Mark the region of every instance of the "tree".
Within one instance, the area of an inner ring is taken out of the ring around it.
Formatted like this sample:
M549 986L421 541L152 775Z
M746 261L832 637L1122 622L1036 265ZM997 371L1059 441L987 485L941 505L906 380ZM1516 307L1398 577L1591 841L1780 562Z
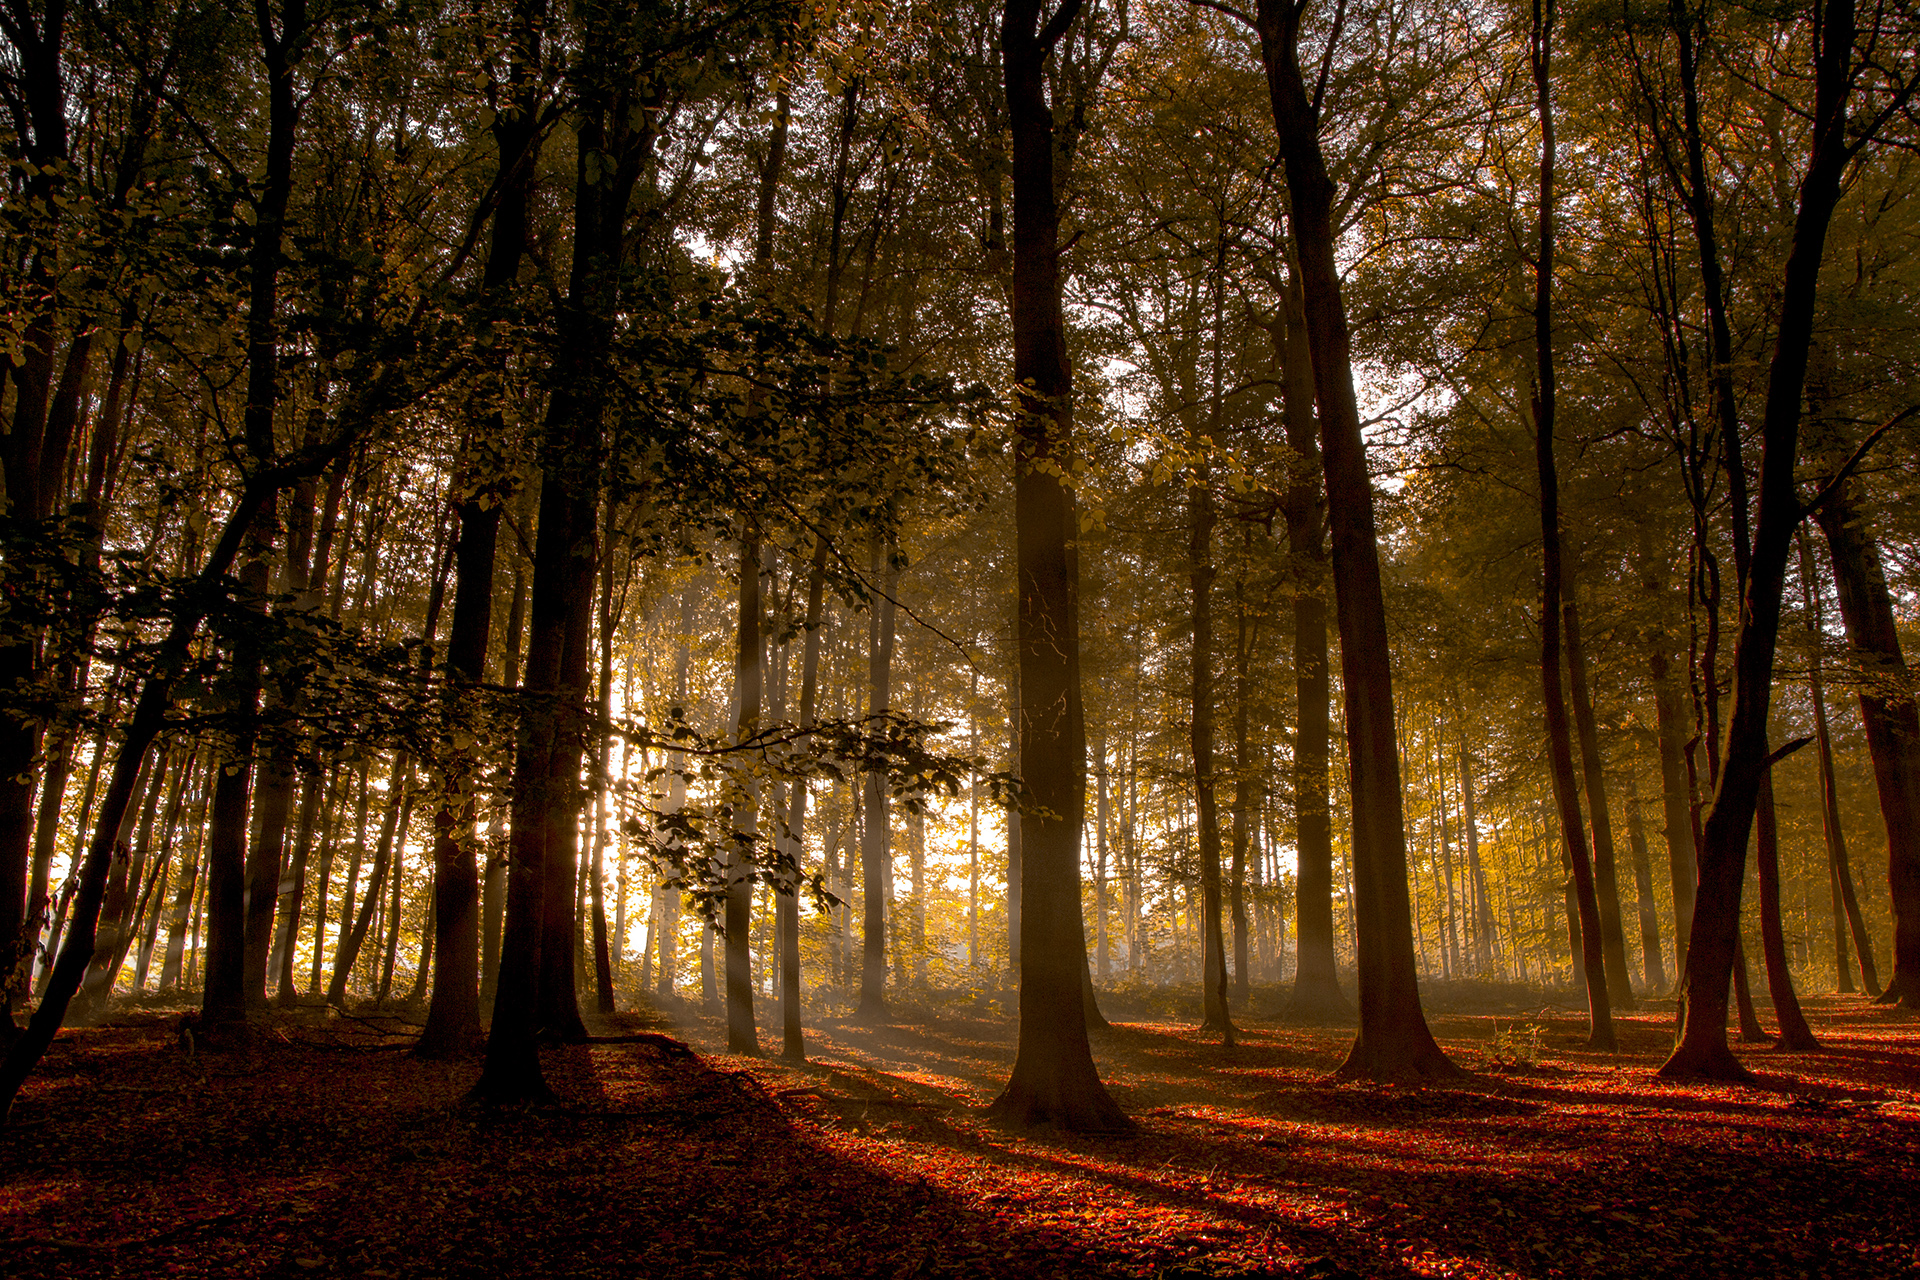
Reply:
M1082 991L1085 960L1078 849L1085 808L1085 728L1079 677L1077 522L1073 492L1072 382L1061 302L1054 164L1054 121L1045 90L1047 60L1081 13L1081 0L1064 0L1043 25L1040 0L1008 0L1000 31L1012 141L1014 239L1012 299L1016 422L1013 454L1016 514L1019 672L1022 703L1020 746L1024 807L1022 817L1020 1023L1018 1054L1010 1080L988 1114L1021 1125L1048 1123L1081 1132L1114 1131L1131 1127L1098 1078L1087 1036Z
M1335 255L1332 186L1321 149L1319 108L1300 74L1300 36L1309 7L1305 0L1260 0L1256 21L1288 191L1290 227L1298 258L1317 407L1331 532L1331 558L1339 629L1347 727L1359 972L1359 1031L1340 1074L1380 1079L1452 1077L1459 1072L1434 1041L1421 1009L1417 987L1407 877L1407 854L1386 620L1373 511L1373 499L1352 376L1350 342Z

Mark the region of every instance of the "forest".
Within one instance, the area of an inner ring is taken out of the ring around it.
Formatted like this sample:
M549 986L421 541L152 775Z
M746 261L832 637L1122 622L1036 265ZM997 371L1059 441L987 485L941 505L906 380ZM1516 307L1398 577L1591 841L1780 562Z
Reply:
M0 0L0 455L0 1274L496 1275L512 1250L533 1274L1302 1276L1897 1275L1920 1259L1920 711L1908 662L1920 616L1920 10L1903 0L251 0Z

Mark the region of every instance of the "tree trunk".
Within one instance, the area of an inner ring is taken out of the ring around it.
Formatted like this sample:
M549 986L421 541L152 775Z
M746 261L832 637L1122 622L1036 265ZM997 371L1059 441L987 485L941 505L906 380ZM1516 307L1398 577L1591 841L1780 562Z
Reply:
M1814 715L1822 800L1823 833L1827 847L1838 992L1854 992L1847 945L1849 931L1859 958L1861 978L1868 996L1877 998L1881 993L1872 947L1857 900L1839 807L1827 709L1824 700L1821 638L1824 634L1822 593L1817 587L1810 543L1803 526L1795 531L1809 636L1809 691Z
M1544 712L1553 791L1561 829L1564 859L1571 871L1580 952L1575 965L1584 976L1590 1011L1590 1048L1609 1050L1615 1047L1596 887L1579 801L1561 666L1561 639L1563 572L1557 477L1554 454L1556 388L1551 305L1553 284L1555 147L1551 90L1551 45L1554 16L1553 0L1534 0L1531 31L1531 61L1541 133L1540 183L1534 312L1536 360L1533 406L1542 533L1543 586L1541 660Z
M886 1018L886 951L891 855L887 789L883 772L868 772L863 779L864 828L862 841L863 935L861 975L857 1017L876 1020ZM877 584L879 595L871 604L868 656L869 692L868 720L878 730L890 708L891 665L895 641L894 595L896 583L890 545L884 548L877 537L870 544L869 582Z
M1300 74L1298 41L1304 10L1279 0L1260 0L1257 11L1262 55L1286 177L1293 239L1297 249L1322 439L1345 694L1360 1002L1360 1030L1340 1073L1377 1079L1449 1077L1459 1073L1428 1030L1418 993L1407 880L1408 865L1399 761L1395 736L1390 654L1371 488L1352 377L1350 343L1336 259L1332 185L1318 141L1321 121Z
M402 844L405 838L403 823L409 815L412 762L404 752L397 756L386 795L387 813L380 830L366 892L349 928L347 913L351 906L350 901L343 901L341 911L342 931L326 998L327 1004L339 1008L345 1005L349 979L368 935L395 859L396 834Z
M1568 674L1576 731L1578 735L1593 841L1593 864L1603 952L1611 1005L1630 1010L1635 1004L1626 963L1624 930L1605 768L1591 694L1593 686L1586 665L1576 603L1570 591L1563 607Z
M1810 1053L1822 1048L1805 1019L1792 984L1782 924L1779 858L1779 840L1770 770L1762 778L1757 810L1758 822L1756 856L1759 881L1761 928L1769 991L1779 1029L1776 1048Z
M1042 29L1040 0L1008 0L1000 36L1011 135L1014 214L1012 305L1016 417L1014 452L1019 675L1022 706L1019 759L1026 810L1022 823L1019 1032L1017 1058L1009 1081L988 1114L1025 1127L1048 1122L1072 1131L1117 1131L1131 1126L1099 1079L1090 1051L1082 986L1086 964L1079 871L1079 838L1084 823L1086 734L1080 688L1077 529L1074 499L1059 473L1072 459L1072 370L1067 358L1062 307L1054 165L1054 122L1046 97L1046 60L1080 10L1080 0L1064 0Z
M1293 583L1293 658L1297 704L1293 759L1293 782L1298 869L1296 887L1296 971L1286 1013L1288 1020L1309 1023L1348 1023L1354 1012L1339 986L1334 939L1332 833L1329 782L1331 677L1327 638L1327 567L1325 490L1314 418L1314 375L1305 318L1303 294L1297 271L1283 294L1285 332L1280 337L1286 439L1292 457L1283 505L1289 540L1289 567Z
M724 910L724 978L729 1052L757 1057L759 1050L753 1003L754 988L750 952L751 908L755 882L752 858L744 851L757 836L759 795L757 782L747 782L736 799L732 822L737 846L729 861ZM761 547L756 536L742 539L738 571L737 648L735 658L735 740L743 742L755 735L760 727L762 696L762 664L760 634L761 588Z
M1851 655L1866 676L1859 703L1887 839L1888 871L1894 931L1893 971L1880 1001L1920 1009L1920 716L1916 715L1912 678L1904 658L1880 554L1855 499L1853 482L1845 480L1816 515L1826 539ZM1872 953L1863 943L1864 929L1855 930L1864 968ZM1841 863L1843 890L1851 879Z
M1208 475L1204 467L1190 484L1188 496L1189 561L1192 619L1190 682L1191 731L1201 892L1203 1031L1214 1031L1230 1047L1235 1041L1229 1006L1222 909L1221 844L1213 763L1214 705L1212 662L1212 530L1216 520Z
M1758 518L1735 643L1733 696L1723 761L1701 841L1699 893L1689 942L1681 1039L1660 1072L1666 1078L1747 1078L1726 1044L1727 990L1736 948L1746 849L1763 776L1768 767L1767 725L1786 558L1793 531L1805 514L1793 486L1801 408L1823 246L1851 149L1845 132L1855 30L1853 0L1837 0L1816 16L1816 93L1810 162L1802 187L1780 294L1763 423Z
M1658 745L1662 785L1662 809L1673 905L1676 976L1685 973L1687 939L1690 934L1697 874L1697 862L1689 771L1686 752L1685 706L1661 637L1655 636L1649 651L1649 674L1654 694Z
M1628 830L1639 920L1645 991L1656 996L1668 990L1658 924L1657 904L1654 897L1651 862L1640 809L1640 799L1635 771L1630 766L1627 772L1627 808Z
M1234 767L1235 787L1232 812L1229 900L1233 953L1233 997L1244 1005L1250 995L1249 948L1249 925L1245 881L1255 787L1250 738L1250 652L1253 641L1246 607L1244 571L1235 576L1235 674ZM1245 544L1251 547L1252 525L1245 526Z

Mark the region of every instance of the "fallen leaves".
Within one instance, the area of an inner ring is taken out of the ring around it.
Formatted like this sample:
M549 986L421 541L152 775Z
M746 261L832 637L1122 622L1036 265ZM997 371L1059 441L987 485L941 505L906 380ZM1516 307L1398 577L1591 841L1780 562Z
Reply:
M1760 1088L1670 1086L1651 1079L1654 1051L1614 1059L1566 1047L1575 1027L1548 1019L1542 1070L1434 1089L1327 1083L1345 1034L1250 1023L1230 1053L1179 1026L1127 1024L1095 1040L1105 1079L1141 1125L1130 1139L1006 1132L980 1114L1011 1063L1011 1027L991 1019L944 1017L871 1028L842 1022L813 1030L808 1064L725 1058L711 1026L694 1021L674 1031L707 1053L679 1054L657 1024L550 1051L546 1067L564 1106L486 1118L459 1106L472 1070L336 1048L385 1043L379 1025L289 1025L243 1049L187 1055L163 1022L71 1034L21 1100L20 1124L0 1135L0 1273L45 1275L489 1276L504 1263L527 1275L1320 1277L1831 1276L1908 1275L1920 1262L1920 1227L1909 1190L1920 1165L1920 1055L1909 1018L1817 999L1809 1002L1831 1055L1752 1054L1766 1075ZM1488 1020L1461 1016L1435 1023L1460 1058L1488 1040ZM1656 1040L1661 1021L1643 1017L1635 1043Z

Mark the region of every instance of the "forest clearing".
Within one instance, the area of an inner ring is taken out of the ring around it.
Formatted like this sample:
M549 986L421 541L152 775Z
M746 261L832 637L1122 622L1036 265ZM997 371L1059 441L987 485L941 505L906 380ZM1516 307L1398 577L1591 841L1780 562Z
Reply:
M595 1030L686 1034L697 1057L667 1041L578 1044L547 1052L557 1104L503 1115L461 1105L474 1071L407 1056L418 1029L399 1020L286 1016L248 1050L191 1053L177 1014L148 1013L61 1040L0 1144L0 1273L23 1276L654 1276L1295 1277L1870 1277L1911 1275L1920 1261L1920 1210L1907 1190L1920 1172L1920 1057L1911 1016L1826 997L1807 1004L1828 1052L1757 1054L1758 1087L1665 1084L1650 1077L1672 1034L1666 1013L1623 1019L1619 1055L1588 1052L1574 1009L1434 1014L1439 1041L1476 1075L1444 1089L1332 1083L1349 1032L1243 1017L1239 1046L1225 1050L1177 1021L1124 1022L1094 1038L1104 1080L1140 1127L1128 1138L1008 1130L983 1114L1011 1062L1011 1021L957 1005L873 1027L835 1018L817 1028L807 1064L728 1058L717 1019L676 1029L659 1016L624 1014ZM1527 993L1440 988L1429 1003L1489 1007Z

